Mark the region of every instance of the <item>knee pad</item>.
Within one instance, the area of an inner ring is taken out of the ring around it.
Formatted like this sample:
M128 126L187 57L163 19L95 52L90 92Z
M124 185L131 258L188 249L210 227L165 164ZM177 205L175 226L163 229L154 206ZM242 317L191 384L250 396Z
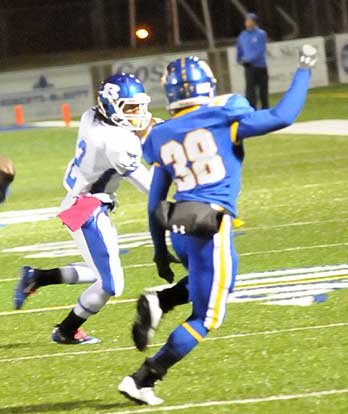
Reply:
M75 309L75 313L79 316L85 319L99 312L99 311L106 303L111 296L106 292L105 292L100 283L96 282L83 292L79 297L78 304Z

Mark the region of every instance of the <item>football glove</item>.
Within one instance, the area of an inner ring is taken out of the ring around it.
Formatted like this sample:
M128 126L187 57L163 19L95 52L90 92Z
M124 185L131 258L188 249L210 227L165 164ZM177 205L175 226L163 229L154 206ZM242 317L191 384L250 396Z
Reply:
M164 257L160 257L156 256L154 257L154 261L156 265L158 274L161 278L165 279L168 283L173 283L174 279L174 274L171 268L170 267L170 263L180 263L180 260L175 256L168 252L166 256Z
M317 49L309 44L304 44L301 48L299 52L299 65L298 63L299 68L304 69L309 69L313 68L316 64L318 60L318 56Z

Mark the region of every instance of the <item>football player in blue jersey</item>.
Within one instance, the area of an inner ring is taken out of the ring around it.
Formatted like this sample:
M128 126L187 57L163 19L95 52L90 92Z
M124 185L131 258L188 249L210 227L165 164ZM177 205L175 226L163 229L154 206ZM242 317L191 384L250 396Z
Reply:
M186 291L186 301L192 301L192 314L171 333L166 343L153 357L146 359L137 371L123 379L119 386L119 391L131 400L151 405L164 402L154 394L155 381L162 379L170 368L183 358L213 330L219 327L225 318L227 299L234 286L238 263L231 228L231 217L236 217L236 203L240 188L242 164L244 156L243 139L281 129L293 123L304 105L311 76L311 69L317 61L316 49L306 44L300 51L299 65L290 88L278 104L272 109L255 111L244 97L234 94L215 97L216 81L209 66L199 58L189 57L178 59L169 64L163 79L172 119L152 127L143 147L145 160L156 167L151 186L148 207L150 228L155 250L155 260L159 275L168 281L174 280L168 259L168 251L165 240L165 230L170 230L172 244L178 256L188 270L188 277L179 283L180 289ZM161 311L158 296L156 317L156 301L144 296L138 303L138 318L150 329L154 329ZM165 201L172 181L176 183L175 203Z

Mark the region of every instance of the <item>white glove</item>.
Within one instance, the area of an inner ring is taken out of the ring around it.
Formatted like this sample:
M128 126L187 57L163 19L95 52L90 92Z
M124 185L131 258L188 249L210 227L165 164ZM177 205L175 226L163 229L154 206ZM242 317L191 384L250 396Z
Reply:
M304 69L309 69L313 68L316 64L318 60L318 58L317 49L311 45L307 44L306 44L301 47L301 48L299 52L299 62L298 64L299 68Z

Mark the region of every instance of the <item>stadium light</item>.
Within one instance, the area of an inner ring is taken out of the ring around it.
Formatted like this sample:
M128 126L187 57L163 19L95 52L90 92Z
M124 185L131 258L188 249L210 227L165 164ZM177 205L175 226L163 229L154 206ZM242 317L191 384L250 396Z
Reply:
M137 29L135 33L137 38L141 40L144 40L148 38L150 34L148 30L144 28L141 28Z

